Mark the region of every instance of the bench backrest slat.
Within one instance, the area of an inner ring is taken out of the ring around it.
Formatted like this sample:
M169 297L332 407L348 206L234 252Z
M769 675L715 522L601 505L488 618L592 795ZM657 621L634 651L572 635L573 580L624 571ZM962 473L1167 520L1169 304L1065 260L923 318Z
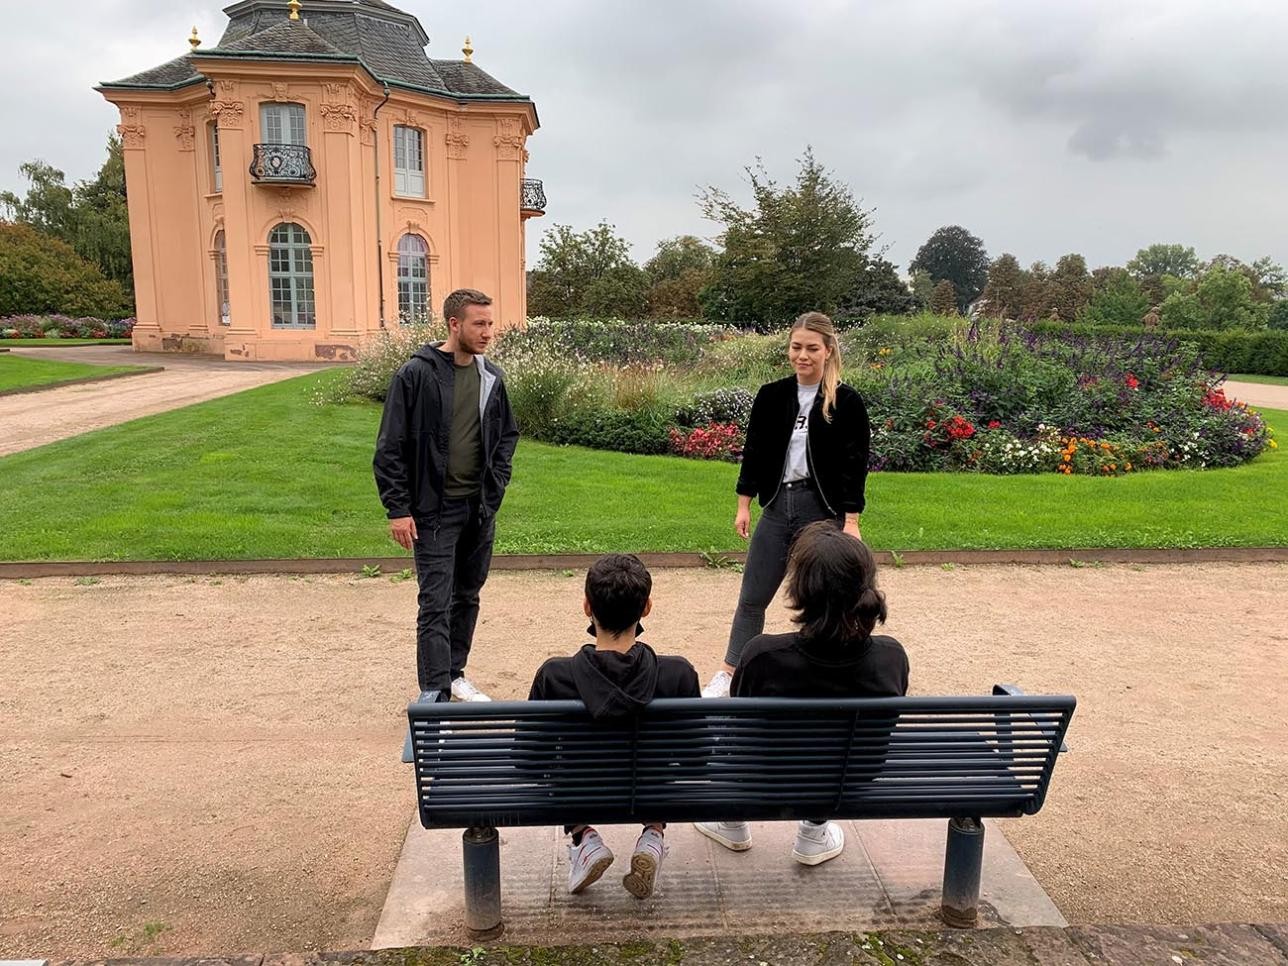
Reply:
M410 705L420 817L426 827L753 819L996 816L1030 814L1041 808L1075 702L1070 696L1005 695L988 697L821 700L748 699L655 701L637 718L607 724L593 722L579 702L507 702Z

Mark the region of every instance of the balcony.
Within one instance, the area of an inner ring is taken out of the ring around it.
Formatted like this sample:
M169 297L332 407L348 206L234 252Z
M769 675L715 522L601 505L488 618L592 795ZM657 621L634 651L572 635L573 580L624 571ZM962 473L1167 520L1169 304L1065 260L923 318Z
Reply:
M249 169L253 182L258 184L314 186L316 178L316 171L311 162L310 148L303 145L279 144L254 144L253 149L253 159Z
M542 182L535 179L524 179L522 183L521 206L521 216L525 219L544 215L547 202Z

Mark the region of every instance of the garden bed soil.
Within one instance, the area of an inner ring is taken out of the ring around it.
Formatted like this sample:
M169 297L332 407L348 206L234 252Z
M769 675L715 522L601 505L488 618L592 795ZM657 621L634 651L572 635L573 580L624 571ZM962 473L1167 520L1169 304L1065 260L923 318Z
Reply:
M335 575L58 578L0 585L0 649L5 655L6 685L0 689L0 883L5 883L0 946L9 956L80 957L365 947L371 938L413 806L411 775L399 761L406 701L413 696L414 581ZM1068 919L1078 922L1285 921L1288 917L1283 801L1288 800L1288 757L1279 702L1288 685L1281 603L1288 598L1288 564L1198 564L1023 567L887 568L882 577L892 610L888 628L910 651L913 693L984 693L1003 680L1036 692L1074 692L1080 702L1046 807L1036 816L1005 822L1006 834ZM471 674L497 698L520 698L544 657L568 653L582 642L581 572L497 573L487 585ZM646 638L661 650L689 655L704 677L717 667L740 579L730 570L658 571ZM776 603L769 629L785 629L787 615Z

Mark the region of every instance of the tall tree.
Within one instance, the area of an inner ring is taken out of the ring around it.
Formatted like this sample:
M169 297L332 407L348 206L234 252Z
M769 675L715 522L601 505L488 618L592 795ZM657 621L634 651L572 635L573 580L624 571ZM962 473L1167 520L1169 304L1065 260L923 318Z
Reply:
M1054 309L1051 290L1050 269L1043 261L1035 261L1025 274L1020 318L1026 321L1031 321L1050 318Z
M838 310L838 316L843 319L864 319L876 314L907 314L917 307L916 299L906 283L900 278L894 264L883 258L877 257L870 260L855 281L852 289Z
M643 265L651 283L648 293L648 315L655 318L697 318L702 315L698 295L711 282L715 252L699 238L691 235L684 235L658 242L656 253Z
M0 212L15 222L26 225L71 245L80 256L96 263L107 277L120 283L132 298L133 280L123 156L119 137L110 134L107 145L107 158L94 177L68 188L62 171L38 159L21 165L20 170L30 185L22 198L12 192L0 192Z
M1250 330L1265 329L1270 315L1270 303L1257 300L1253 294L1253 284L1246 274L1236 268L1215 264L1208 268L1187 291L1175 291L1166 298L1160 309L1162 324L1169 328L1241 329Z
M1129 261L1126 266L1127 270L1139 279L1160 278L1166 274L1179 278L1192 278L1198 273L1199 263L1194 248L1175 244L1156 243L1139 250L1134 258Z
M630 258L628 242L616 234L614 226L602 221L597 227L578 233L566 225L554 225L544 234L539 247L539 260L529 279L529 309L531 314L562 318L587 316L637 318L645 315L649 278Z
M987 302L986 311L989 316L1003 319L1019 317L1022 309L1025 280L1024 272L1015 256L1005 252L994 260L989 267L987 282L982 295Z
M961 226L954 225L938 228L918 251L910 266L910 271L925 270L936 283L945 279L953 283L959 310L964 311L982 292L987 282L989 261L982 241Z
M921 269L910 271L910 286L917 311L929 311L935 285L928 272Z
M1150 301L1136 278L1123 267L1116 267L1107 269L1097 269L1095 275L1097 279L1091 298L1079 320L1095 324L1106 324L1128 326L1141 325L1150 308Z
M930 305L930 310L937 315L957 315L959 302L955 293L953 283L947 279L943 279L935 286Z
M871 211L861 208L848 188L825 170L807 147L794 184L780 187L759 163L745 169L752 193L753 207L744 208L722 189L709 185L699 197L704 216L722 225L720 241L724 249L715 258L713 280L700 297L707 317L731 321L750 321L762 326L781 324L809 308L835 313L865 267L873 238Z
M1050 291L1052 304L1061 320L1068 322L1074 321L1090 301L1092 293L1092 281L1087 269L1084 257L1080 254L1073 253L1062 256L1058 261L1050 279Z

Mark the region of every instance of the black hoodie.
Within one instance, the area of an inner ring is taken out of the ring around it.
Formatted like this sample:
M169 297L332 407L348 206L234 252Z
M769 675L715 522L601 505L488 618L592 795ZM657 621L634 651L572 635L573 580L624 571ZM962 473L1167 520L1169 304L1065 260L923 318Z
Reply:
M696 671L685 658L677 656L659 656L644 642L638 641L625 653L597 649L594 643L585 644L574 656L549 658L539 669L532 684L528 700L581 700L593 719L600 720L633 716L655 698L700 698L700 689Z

